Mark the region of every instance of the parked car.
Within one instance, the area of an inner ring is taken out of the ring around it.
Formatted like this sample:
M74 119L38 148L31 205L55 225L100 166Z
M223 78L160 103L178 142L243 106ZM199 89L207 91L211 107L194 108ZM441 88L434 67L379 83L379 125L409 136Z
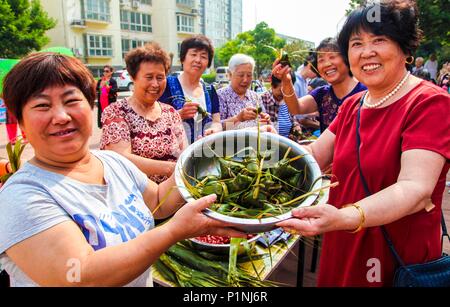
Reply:
M261 94L265 93L267 90L265 86L258 80L253 80L252 82L251 89L256 92L256 93Z
M112 78L114 78L116 81L118 85L119 90L122 91L134 91L134 84L127 70L119 70L115 72L114 71Z
M228 74L228 67L222 66L224 67L218 67L216 70L216 82L227 81L229 81Z

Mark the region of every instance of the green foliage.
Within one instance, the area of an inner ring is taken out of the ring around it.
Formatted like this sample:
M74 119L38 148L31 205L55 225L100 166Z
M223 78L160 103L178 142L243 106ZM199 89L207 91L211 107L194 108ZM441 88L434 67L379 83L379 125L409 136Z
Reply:
M450 60L450 2L447 0L419 0L417 1L420 12L420 26L424 33L424 39L417 53L417 56L422 56L426 57L435 52L437 55L440 62Z
M30 52L39 50L49 42L49 38L44 34L49 30L55 27L56 23L54 19L49 18L47 13L43 9L39 0L0 0L0 58L21 58Z
M215 82L216 74L217 73L212 73L210 74L202 75L202 79L207 83L212 84L210 83Z
M271 47L278 49L282 48L286 45L286 41L276 36L275 30L269 27L266 22L262 22L256 26L254 30L240 33L235 40L228 41L225 45L217 50L218 61L226 66L232 56L237 53L243 53L252 56L256 62L256 72L259 76L264 69L270 68L276 57L276 52Z
M352 11L356 9L362 5L367 1L364 0L350 0L350 7L351 8L347 9L346 14L349 15Z
M450 1L446 0L416 0L417 5L420 13L420 27L424 33L424 38L416 54L418 56L428 57L431 53L435 52L437 55L440 62L450 60L450 30L449 26L450 22ZM350 5L351 8L347 11L348 14L354 9L366 2L365 0L351 0Z
M289 58L290 62L294 68L296 68L302 65L308 56L309 54L309 49L305 42L301 41L297 41L292 43L285 46L284 49L289 55L291 55ZM294 55L296 56L291 56Z

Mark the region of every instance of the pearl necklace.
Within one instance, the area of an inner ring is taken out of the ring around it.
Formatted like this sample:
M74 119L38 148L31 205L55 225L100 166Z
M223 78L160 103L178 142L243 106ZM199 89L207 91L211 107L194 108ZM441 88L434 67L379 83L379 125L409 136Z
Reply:
M382 99L377 103L375 104L371 104L367 103L367 97L368 95L365 96L364 101L364 105L366 108L373 109L380 107L382 105L388 100L392 97L401 89L408 79L410 75L410 72L408 72L401 82L397 85L397 87Z

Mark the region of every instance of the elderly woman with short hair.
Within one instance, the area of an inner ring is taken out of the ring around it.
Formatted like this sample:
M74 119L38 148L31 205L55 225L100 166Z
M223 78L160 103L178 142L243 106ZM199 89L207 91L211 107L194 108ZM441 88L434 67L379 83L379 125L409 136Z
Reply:
M260 114L261 121L264 125L270 123L270 116L265 113L265 109L258 94L250 89L253 79L255 60L250 56L242 54L236 54L229 60L229 71L231 83L228 87L220 89L218 93L220 104L220 110L221 118L224 130L229 130L257 127L257 107L261 107L262 111Z
M170 60L166 52L157 43L152 43L129 52L125 59L128 70L134 82L135 88L133 95L109 106L105 110L102 117L103 131L101 142L101 149L115 151L131 161L152 180L158 183L165 181L172 175L179 155L187 145L187 141L180 116L172 106L157 101L166 88L166 77L170 64Z

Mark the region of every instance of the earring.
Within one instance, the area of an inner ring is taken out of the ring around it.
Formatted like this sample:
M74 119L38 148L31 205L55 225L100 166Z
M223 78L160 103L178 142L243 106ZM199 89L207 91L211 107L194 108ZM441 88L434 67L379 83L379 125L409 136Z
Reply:
M410 65L414 63L415 58L412 56L410 56L406 58L406 64Z

